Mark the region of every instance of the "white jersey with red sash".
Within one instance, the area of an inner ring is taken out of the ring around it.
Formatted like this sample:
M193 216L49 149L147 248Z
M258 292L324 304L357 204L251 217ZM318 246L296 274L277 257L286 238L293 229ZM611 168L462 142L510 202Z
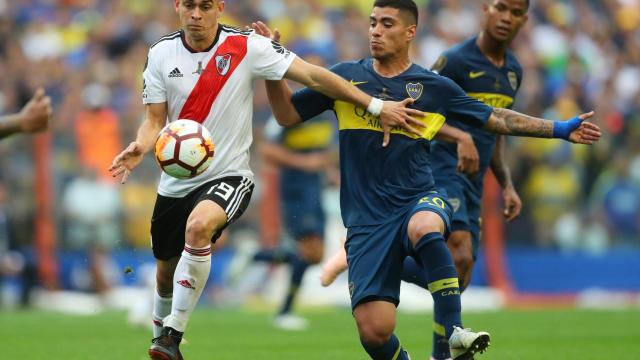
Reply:
M162 173L158 189L160 195L171 197L182 197L195 188L214 179L229 176L242 176L252 179L253 174L249 167L249 151L252 140L253 86L254 79L281 80L296 56L279 44L251 31L243 31L220 24L215 40L209 49L199 52L189 47L185 40L183 30L166 35L151 47L143 75L144 81L143 104L166 102L168 107L168 122L180 119L189 119L202 123L212 134L215 147L215 154L211 166L202 174L191 179L179 180Z

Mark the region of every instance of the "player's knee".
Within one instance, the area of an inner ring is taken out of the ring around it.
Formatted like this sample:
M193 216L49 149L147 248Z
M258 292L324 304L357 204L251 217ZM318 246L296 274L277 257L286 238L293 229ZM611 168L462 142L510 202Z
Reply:
M301 240L299 244L298 248L300 255L307 263L312 264L317 264L321 262L323 258L324 254L324 245L321 238L314 236L313 237Z
M185 240L188 245L199 248L209 245L214 230L212 225L200 218L192 218L187 221L186 229Z
M368 345L373 346L381 346L387 342L391 336L395 327L395 321L385 320L380 319L373 316L368 316L364 317L356 317L357 326L361 340Z
M437 232L442 233L444 232L445 228L444 222L440 216L434 213L428 212L419 212L413 216L409 222L408 229L408 235L411 242L415 245L424 235Z

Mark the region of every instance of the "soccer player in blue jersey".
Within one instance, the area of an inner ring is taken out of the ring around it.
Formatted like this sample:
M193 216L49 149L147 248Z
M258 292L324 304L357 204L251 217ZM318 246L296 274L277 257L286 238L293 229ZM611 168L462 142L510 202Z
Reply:
M451 207L444 194L436 190L430 163L430 142L447 118L455 118L499 134L565 139L576 143L591 144L599 139L600 131L596 125L584 121L594 114L588 113L564 122L536 118L505 109L493 108L467 96L461 88L452 81L412 63L409 58L409 47L416 34L418 11L414 0L376 0L370 18L370 49L372 57L358 61L341 63L333 67L332 71L355 84L367 93L390 99L400 99L409 95L414 101L412 106L424 112L422 134L418 136L399 128L387 129L373 116L361 107L334 100L310 89L304 89L293 94L285 82L267 82L267 88L274 113L281 125L292 125L332 108L338 117L340 148L342 218L347 229L346 251L349 267L349 287L353 312L363 349L374 359L409 359L394 333L401 277L404 258L411 254L424 268L430 290L454 359L472 359L475 353L484 351L490 342L489 334L462 328L458 275L443 236L450 229Z
M508 222L519 215L522 204L512 182L509 169L504 160L504 142L502 137L452 117L447 124L463 131L469 135L479 156L479 164L466 164L461 160L465 157L464 148L455 143L437 140L431 144L432 168L437 186L445 190L454 210L447 242L458 271L461 293L468 286L477 255L481 229L480 217L484 175L489 166L502 188L505 206L504 215ZM508 49L512 40L527 20L529 0L487 0L483 5L484 27L481 33L457 45L443 53L433 66L433 70L451 79L470 96L496 108L511 108L522 80L522 68L513 53ZM449 359L449 349L437 314L435 314L432 360ZM416 282L419 286L426 286L426 280L411 257L406 259L403 279ZM441 131L444 135L449 134L450 129L446 125Z

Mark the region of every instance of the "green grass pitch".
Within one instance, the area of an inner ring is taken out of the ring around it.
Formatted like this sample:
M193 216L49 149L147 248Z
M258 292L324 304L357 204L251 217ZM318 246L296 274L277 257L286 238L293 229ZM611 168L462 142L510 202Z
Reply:
M539 360L543 359L582 360L595 359L640 359L640 310L608 311L553 310L549 311L507 311L464 314L465 326L489 331L492 335L492 344L487 354L476 356L476 360L489 359ZM186 337L190 343L181 347L186 359L256 359L260 360L291 359L318 360L323 359L367 359L358 341L354 322L348 309L308 309L302 314L310 320L311 328L303 332L284 332L270 327L270 313L264 311L199 309L192 318ZM0 316L0 359L75 360L108 359L144 360L151 336L149 330L128 326L125 313L111 312L93 316L74 316L36 311L1 311ZM396 333L414 360L428 359L431 340L431 314L400 314Z

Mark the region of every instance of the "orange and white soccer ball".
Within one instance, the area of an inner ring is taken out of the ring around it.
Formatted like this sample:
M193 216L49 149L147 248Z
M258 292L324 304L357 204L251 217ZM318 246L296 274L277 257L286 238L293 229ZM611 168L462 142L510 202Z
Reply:
M157 138L155 145L155 155L157 163L166 174L179 179L186 179L195 177L205 171L211 163L214 153L214 145L211 135L207 129L199 123L191 120L181 119L169 123L162 129Z

